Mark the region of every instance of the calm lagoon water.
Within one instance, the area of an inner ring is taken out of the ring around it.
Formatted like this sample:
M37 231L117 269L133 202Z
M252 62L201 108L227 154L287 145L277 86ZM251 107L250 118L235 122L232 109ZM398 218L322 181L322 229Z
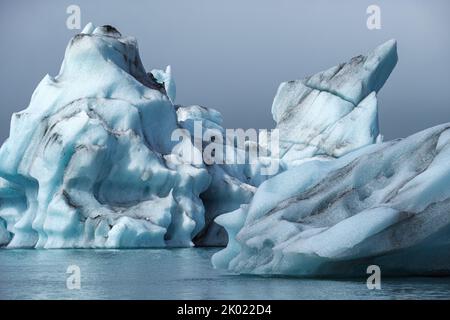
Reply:
M338 280L305 279L291 278L273 278L236 275L213 269L210 262L210 257L217 249L197 249L141 250L0 250L0 299L450 299L450 278L398 278L382 279L382 290L368 290L364 279ZM81 271L81 290L70 290L66 288L67 270L68 265L78 265Z

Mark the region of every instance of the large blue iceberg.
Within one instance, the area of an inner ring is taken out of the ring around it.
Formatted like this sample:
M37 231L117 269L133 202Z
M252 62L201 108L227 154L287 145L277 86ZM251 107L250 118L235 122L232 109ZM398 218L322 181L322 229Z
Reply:
M176 104L176 88L171 68L146 72L140 60L136 39L122 35L112 26L95 27L89 23L68 45L60 72L54 77L47 75L36 88L27 109L12 116L10 136L0 149L0 246L10 248L99 248L227 246L212 257L212 265L239 273L262 274L282 274L306 276L349 275L364 273L369 264L379 264L387 274L434 274L450 272L450 124L434 127L404 139L384 142L379 129L377 95L397 63L396 41L390 40L371 52L301 80L290 81L280 84L273 102L272 113L279 133L280 153L266 155L253 164L209 163L200 150L211 140L195 137L196 123L200 122L203 130L212 129L224 133L221 114L216 110L197 105L187 106ZM279 164L279 171L263 176L258 169L274 163ZM267 147L274 135L264 141L247 141L246 148ZM186 148L192 150L199 162L186 161L181 151ZM187 138L174 142L171 134L179 128ZM246 151L234 146L226 146L241 153Z
M191 246L193 237L204 227L204 207L199 195L207 189L211 178L203 165L196 166L185 164L172 153L173 143L170 138L173 130L178 127L177 116L173 103L175 92L170 70L146 73L142 65L134 38L124 37L113 27L107 26L94 28L90 23L82 33L74 37L68 45L60 72L56 77L46 76L37 87L26 110L12 115L10 136L0 150L0 242L9 247L63 248L72 247L138 247Z

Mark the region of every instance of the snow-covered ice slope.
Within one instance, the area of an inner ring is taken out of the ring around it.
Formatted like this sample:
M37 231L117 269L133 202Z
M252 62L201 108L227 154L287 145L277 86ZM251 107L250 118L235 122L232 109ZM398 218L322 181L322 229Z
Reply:
M176 111L172 103L175 98L175 91L170 69L147 74L141 63L135 38L123 37L115 28L108 26L96 27L90 24L80 34L75 36L68 45L60 72L56 77L46 76L34 92L28 108L12 116L10 136L0 150L0 245L11 247L59 248L64 247L138 247L191 246L193 237L204 227L204 208L199 196L208 186L211 179L203 165L194 166L185 163L171 152L174 143L170 139L172 131L178 127Z
M450 272L450 152L450 123L422 131L405 139L371 145L357 150L335 160L313 160L305 162L266 181L258 189L250 204L216 219L228 232L231 241L226 248L214 255L212 261L215 266L241 273L270 274L283 274L309 276L324 275L364 275L369 264L380 265L383 274L437 274Z

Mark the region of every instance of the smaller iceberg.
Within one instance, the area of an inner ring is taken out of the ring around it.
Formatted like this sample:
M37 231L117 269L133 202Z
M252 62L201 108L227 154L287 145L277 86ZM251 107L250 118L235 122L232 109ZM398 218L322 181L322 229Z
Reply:
M214 267L227 269L238 273L307 276L365 276L367 267L372 264L379 265L384 275L431 274L448 274L450 270L449 240L450 228L450 124L441 125L416 134L405 139L383 142L379 131L376 93L381 89L397 62L396 42L392 39L365 56L358 56L347 62L302 80L285 82L280 85L272 106L272 113L280 133L284 172L270 178L259 186L250 202L229 213L218 216L215 221L227 230L229 241L227 247L212 257Z
M249 205L245 205L235 211L218 217L215 221L227 229L230 241L227 248L215 254L212 259L213 265L240 273L267 274L281 274L307 276L364 276L368 265L379 265L384 275L413 274L439 274L450 270L449 242L450 226L450 123L423 131L405 139L367 146L332 161L311 160L290 169L264 182L258 189Z

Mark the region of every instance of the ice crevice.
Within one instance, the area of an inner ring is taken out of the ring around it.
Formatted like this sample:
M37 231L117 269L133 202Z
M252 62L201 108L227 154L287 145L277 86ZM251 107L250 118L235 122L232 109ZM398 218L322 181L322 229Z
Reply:
M339 93L339 92L333 90L321 88L317 86L317 87L311 84L309 84L307 80L302 83L306 86L306 87L312 90L316 90L320 92L324 92L335 96L353 105L353 107L357 107L357 106L359 103L360 102L356 103L350 99L340 94Z

